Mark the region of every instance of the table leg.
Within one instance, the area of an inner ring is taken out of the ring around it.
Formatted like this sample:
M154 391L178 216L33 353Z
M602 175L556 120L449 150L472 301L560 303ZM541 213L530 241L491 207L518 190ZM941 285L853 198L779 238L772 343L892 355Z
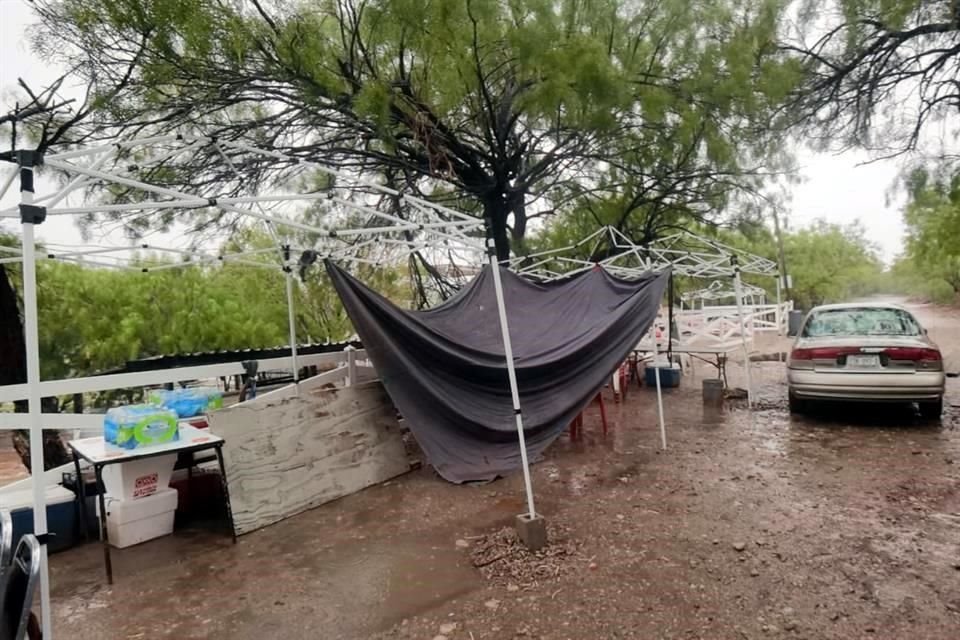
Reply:
M105 500L105 491L99 490L99 497L101 537L104 554L104 560L108 584L113 585L113 576L108 533ZM98 489L102 484L102 466L94 464L96 482Z
M234 544L236 544L237 540L236 532L230 499L228 486L221 444L215 448L217 455L220 471L222 490L224 496L231 536Z
M185 492L187 497L187 505L184 505L184 512L192 512L193 501L192 486L193 481L194 455L195 454L191 453L189 466L187 468L188 477L187 480L187 491Z
M80 526L84 542L89 541L88 518L86 500L85 485L81 473L79 456L74 450L72 453L75 470L77 487L77 492L79 503Z

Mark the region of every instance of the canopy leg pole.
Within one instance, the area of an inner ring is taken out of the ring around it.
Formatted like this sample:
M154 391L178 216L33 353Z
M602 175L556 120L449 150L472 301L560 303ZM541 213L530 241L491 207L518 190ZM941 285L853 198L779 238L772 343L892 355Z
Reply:
M776 276L776 309L775 318L777 326L777 335L782 337L784 334L784 319L786 316L783 312L781 297L781 277L779 273ZM778 362L782 362L784 358L780 355L784 353L778 348Z
M742 346L746 376L747 390L748 408L752 408L753 393L752 390L752 378L745 329L741 290L741 279L740 270L734 257L733 261L734 267L734 284Z
M777 326L777 332L778 336L783 336L783 320L781 296L781 276L777 273L776 280L776 311L775 318Z
M53 637L51 617L50 586L48 564L46 494L40 387L40 373L35 245L35 224L42 222L43 216L21 206L23 303L30 433L30 459L33 490L33 510L34 532L40 543L40 583L41 621L43 637L47 640ZM21 205L31 206L34 198L33 182L36 157L35 152L25 152L20 158Z
M294 384L299 383L299 374L297 360L297 347L295 323L294 310L293 283L293 278L292 271L289 265L285 265L284 269L286 273L286 292L288 312L289 334L291 357L291 362Z
M656 338L656 326L655 324L651 334L653 354L653 360L657 393L658 414L662 449L666 450L667 446L662 394L661 382L658 362L658 350Z
M674 316L674 278L672 270L668 278L668 328L667 333L668 339L667 350L668 362L672 365L673 350L672 349L674 336L673 331L675 319Z
M523 427L522 417L511 343L500 274L500 267L495 254L495 246L492 239L487 241L490 247L489 262L493 276L506 363L520 448L529 518L533 520L536 516L530 471Z

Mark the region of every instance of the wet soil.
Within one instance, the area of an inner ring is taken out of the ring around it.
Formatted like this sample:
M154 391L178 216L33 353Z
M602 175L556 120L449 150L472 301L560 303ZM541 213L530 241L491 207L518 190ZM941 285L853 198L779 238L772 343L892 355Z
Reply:
M949 406L941 423L923 422L910 407L823 406L814 416L792 417L787 412L783 364L757 361L752 369L759 402L751 413L741 400L713 413L701 405L699 376L710 374L702 363L665 397L668 449L661 451L654 393L633 386L622 404L606 398L611 433L603 437L596 408L588 412L582 442L562 438L532 470L538 507L571 550L518 568L477 567L478 549L525 509L520 475L481 486L451 486L426 468L243 537L235 547L216 529L200 527L114 553L115 586L105 586L100 547L91 544L51 557L57 635L78 640L112 638L361 638L486 639L699 638L712 640L761 638L954 640L960 633L960 411ZM960 319L952 312L927 306L918 311L947 354L949 369L960 369ZM947 398L960 405L960 385L951 378ZM731 364L731 384L744 385L743 370Z

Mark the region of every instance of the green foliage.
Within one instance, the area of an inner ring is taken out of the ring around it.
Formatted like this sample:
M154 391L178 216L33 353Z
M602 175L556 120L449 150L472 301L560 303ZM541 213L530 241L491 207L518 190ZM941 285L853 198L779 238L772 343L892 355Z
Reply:
M182 266L146 254L137 262L149 272L88 267L57 261L40 261L37 266L39 332L41 375L45 380L89 375L122 366L129 360L152 356L207 351L273 347L290 344L285 275L278 266L276 253L270 252L247 258L264 266L228 263L216 266ZM304 280L294 279L294 316L298 343L347 340L354 330L321 264L306 272ZM357 276L400 305L410 301L409 284L401 270L363 265L353 269ZM275 241L263 232L249 231L237 235L225 248L228 252L275 247ZM22 288L19 264L3 265L13 289L18 293ZM123 392L100 394L98 403L115 396L133 402L139 394ZM17 239L0 234L0 246L20 246ZM2 320L20 321L14 316ZM22 344L9 347L22 349Z
M955 296L960 292L960 175L955 174L948 177L935 177L922 170L916 170L907 181L909 201L904 211L904 221L907 227L906 244L906 258L902 270L922 270L928 280L937 280L948 285ZM938 297L943 299L942 286Z
M127 360L154 355L287 344L285 291L282 272L230 265L215 269L181 268L144 273L88 268L56 262L45 262L38 265L38 297L42 374L49 379L87 374L123 365Z
M786 0L510 0L320 0L297 3L212 3L205 0L34 0L41 22L36 34L36 49L54 59L67 58L100 97L77 132L99 136L127 130L143 134L187 127L226 139L252 138L308 158L370 172L378 179L388 172L401 172L412 188L472 199L464 208L491 217L499 254L524 242L528 219L550 211L599 209L626 233L647 237L680 220L716 219L739 193L755 199L769 172L784 166L780 109L798 80L801 67L774 44L787 4ZM268 181L275 168L244 165L245 177L230 185L202 159L187 167L166 166L155 178L171 186L209 187L220 194ZM145 218L138 218L130 229L143 233ZM227 227L231 217L213 221Z
M217 267L179 267L143 273L84 267L57 262L43 262L38 265L38 297L42 374L46 379L85 375L123 365L128 360L156 355L278 346L289 344L285 275L275 266L262 268L227 264ZM297 281L294 291L298 342L337 341L347 339L354 331L327 277L318 269L308 274L305 284ZM382 270L375 285L402 301L403 282L397 271ZM153 259L143 261L153 267L170 265Z
M942 304L950 304L956 302L957 294L947 281L936 277L932 277L926 268L918 265L916 261L908 256L900 256L886 274L886 283L885 289L890 292L906 296L915 299Z
M859 222L843 226L820 220L809 227L787 234L784 239L787 266L793 281L793 299L799 308L806 309L819 304L843 301L880 292L883 285L883 266L877 255L877 250L865 238L865 230Z

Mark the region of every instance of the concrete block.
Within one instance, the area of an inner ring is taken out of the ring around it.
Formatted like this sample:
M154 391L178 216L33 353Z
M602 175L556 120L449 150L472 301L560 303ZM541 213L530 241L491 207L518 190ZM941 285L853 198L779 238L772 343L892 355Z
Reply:
M521 540L529 550L536 551L541 549L546 546L547 542L546 520L540 514L532 517L528 514L521 514L516 517L516 529Z

